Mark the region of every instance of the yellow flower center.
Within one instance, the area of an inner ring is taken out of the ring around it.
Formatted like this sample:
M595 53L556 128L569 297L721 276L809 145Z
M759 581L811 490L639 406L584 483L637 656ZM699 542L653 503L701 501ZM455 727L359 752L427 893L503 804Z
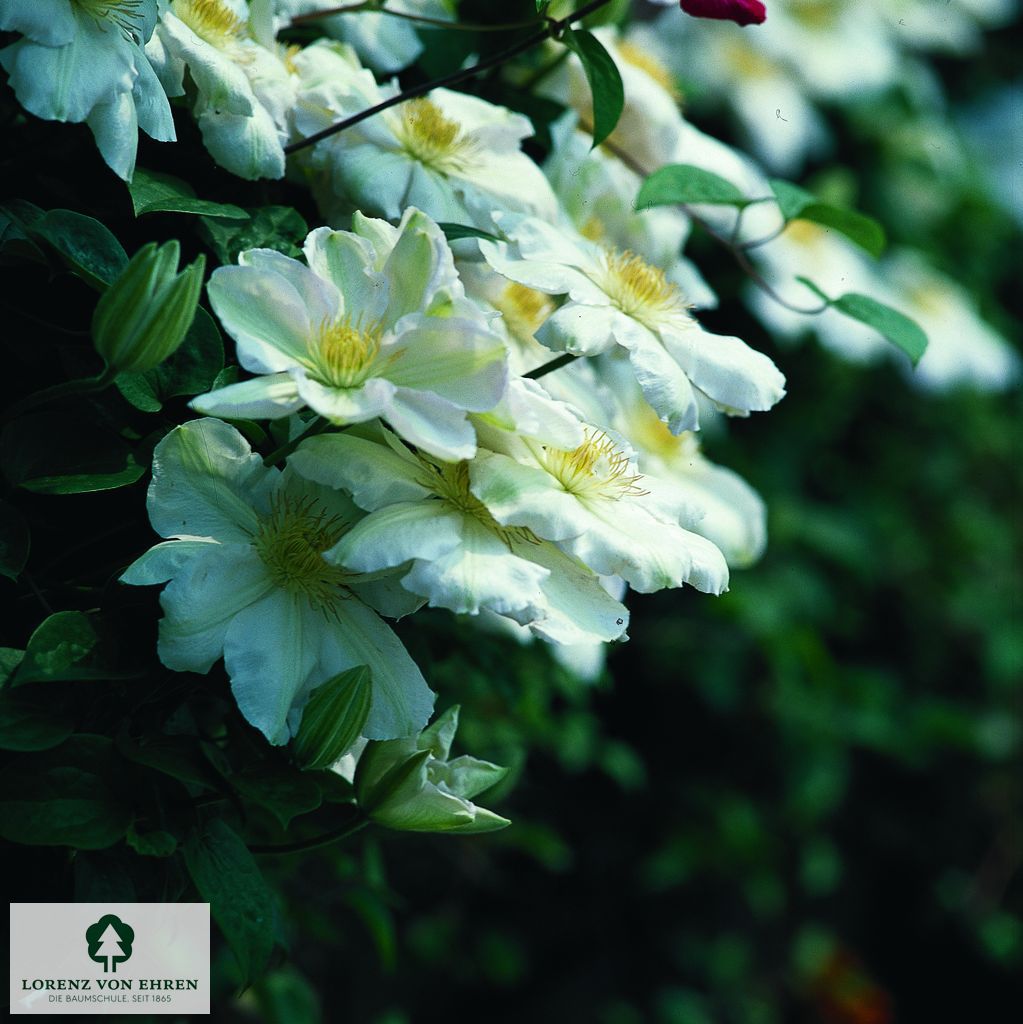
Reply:
M345 596L340 590L345 578L343 570L326 562L322 553L338 542L346 526L338 516L329 515L314 498L296 498L278 492L272 500L270 515L261 518L258 531L253 540L256 551L266 567L274 584L289 593L307 598L311 605L325 612L331 612L337 600Z
M511 282L504 289L494 304L502 314L510 332L517 338L524 340L531 340L539 328L553 312L555 307L551 298L546 294L516 282Z
M608 249L604 255L604 278L601 284L618 309L648 325L653 321L663 320L667 316L683 316L688 318L687 306L677 286L667 280L664 271L649 264L633 252Z
M606 234L606 229L602 220L595 215L590 215L579 230L581 235L591 241L598 242L602 241Z
M310 355L307 365L313 378L330 387L341 388L355 388L366 380L379 353L382 328L374 325L367 329L352 323L350 316L336 321L323 320L310 347Z
M76 0L77 6L98 21L102 19L111 23L127 38L137 43L142 44L142 29L145 18L142 9L142 0Z
M809 221L796 219L791 221L786 226L783 233L784 238L798 246L806 248L812 248L818 245L825 237L827 233L824 228Z
M247 22L240 18L221 0L173 0L171 7L172 12L197 35L218 49L224 49L230 44L244 37L247 30Z
M595 498L618 500L626 496L637 496L648 493L637 485L643 475L630 472L630 460L604 432L587 430L584 442L572 451L543 446L540 453L540 461L544 468L560 482L565 490L581 498Z
M645 401L629 415L629 436L640 448L670 463L684 462L692 465L701 450L695 434L687 430L677 435L672 434L667 425Z
M683 99L674 76L668 67L657 58L640 47L636 43L629 41L624 41L618 44L619 55L629 64L644 72L659 85L678 103Z
M840 5L831 0L803 0L789 5L788 13L798 21L810 29L819 30L827 30L838 22L840 11Z
M397 134L405 152L423 164L443 173L463 170L476 147L474 141L466 137L460 125L446 116L432 100L424 97L408 101L399 108L401 119Z
M780 70L778 65L768 58L754 50L750 43L739 37L724 40L724 62L739 76L754 78L768 78L779 74Z

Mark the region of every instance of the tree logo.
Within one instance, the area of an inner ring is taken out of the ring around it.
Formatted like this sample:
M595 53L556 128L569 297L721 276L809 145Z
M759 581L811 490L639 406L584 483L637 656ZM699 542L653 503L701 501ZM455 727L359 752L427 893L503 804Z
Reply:
M93 961L104 964L104 973L111 972L116 973L117 965L126 961L132 956L132 945L135 933L131 927L114 915L106 914L86 930L85 937L88 944L88 955Z

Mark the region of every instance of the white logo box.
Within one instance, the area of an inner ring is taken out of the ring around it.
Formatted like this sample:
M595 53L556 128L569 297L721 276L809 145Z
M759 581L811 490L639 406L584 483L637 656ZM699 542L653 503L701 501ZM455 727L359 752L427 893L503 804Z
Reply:
M210 910L206 903L14 903L10 904L10 1013L68 1015L77 1014L210 1014Z

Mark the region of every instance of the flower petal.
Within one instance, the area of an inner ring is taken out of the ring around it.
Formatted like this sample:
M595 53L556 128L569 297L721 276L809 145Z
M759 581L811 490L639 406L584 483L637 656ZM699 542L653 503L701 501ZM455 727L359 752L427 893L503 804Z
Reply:
M203 414L233 419L280 419L304 407L305 402L298 394L298 390L292 377L286 373L277 373L227 386L197 397L189 403L190 407Z
M465 412L445 399L432 393L399 388L383 416L398 434L429 454L446 461L459 461L473 457L477 451L475 431Z

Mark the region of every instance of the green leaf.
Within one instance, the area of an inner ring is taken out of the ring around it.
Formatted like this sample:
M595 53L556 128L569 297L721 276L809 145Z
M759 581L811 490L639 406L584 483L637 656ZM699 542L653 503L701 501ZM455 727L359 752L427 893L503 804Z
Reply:
M322 801L320 789L313 778L285 765L270 763L251 765L228 780L242 796L271 812L284 829L293 818L316 809Z
M158 412L168 398L184 395L191 396L211 390L224 366L224 348L221 333L214 320L202 307L198 307L192 324L182 344L172 356L154 369L141 373L121 374L115 379L116 386L126 400L144 412Z
M877 221L855 211L822 202L809 192L787 181L775 179L770 184L781 211L786 220L799 219L814 222L833 229L844 235L875 258L881 255L886 245L886 238L883 228Z
M265 206L246 210L248 221L229 221L203 217L199 231L221 263L227 265L234 264L240 252L248 249L260 247L272 248L294 258L301 256L301 244L308 233L308 226L297 210L287 206Z
M220 779L206 758L200 745L195 739L182 736L150 735L135 739L123 732L116 739L117 750L128 760L145 766L183 782L214 789Z
M202 900L211 904L211 912L236 957L245 983L252 981L265 970L274 946L273 920L274 916L273 898L252 855L240 838L224 821L214 819L207 822L202 833L191 836L183 848L187 869Z
M98 637L87 616L80 611L62 611L49 616L36 629L30 637L23 660L14 676L13 686L36 681L75 678L76 666L92 652L98 642Z
M109 490L133 484L145 473L146 467L137 461L128 445L118 436L92 420L69 414L41 412L24 416L8 424L0 435L0 460L4 473L12 484L37 493L64 494Z
M624 107L624 87L617 67L605 48L592 33L584 29L565 28L560 40L579 57L591 89L593 108L593 147L599 145L611 134L618 122Z
M36 241L42 240L52 247L73 272L101 292L117 278L128 262L127 254L115 236L98 220L70 210L56 209L46 213L32 224L29 235Z
M499 237L490 233L470 226L444 222L438 222L438 227L440 227L449 242L465 238L477 238L497 242L503 241Z
M13 674L24 658L25 652L19 649L0 647L0 684L6 683Z
M798 274L795 279L806 287L824 302L830 305L832 301L830 297L824 292L811 280Z
M27 562L30 545L30 535L28 526L24 517L16 507L4 501L0 501L0 573L12 580L16 580Z
M361 734L369 714L372 694L371 671L367 666L357 666L329 679L314 690L303 712L300 727L292 745L297 762L306 770L328 768L349 750Z
M30 233L31 226L44 215L44 211L30 203L19 199L14 199L0 204L0 251L3 255L3 264L30 261L46 263L45 256L36 243L31 240Z
M660 168L644 180L636 200L635 209L641 210L656 206L703 203L745 206L751 203L734 184L714 173L693 165L683 164L670 164Z
M132 180L128 185L135 217L157 212L173 212L239 220L247 219L248 215L244 209L234 205L198 199L193 188L186 182L172 175L136 168Z
M19 843L31 845L66 845L84 849L101 849L112 845L122 838L131 820L129 810L118 794L121 769L108 737L81 734L71 738L53 750L23 755L0 772L0 837Z
M832 302L832 306L844 314L873 328L906 354L915 366L925 352L928 342L927 335L915 321L893 308L867 296L855 293L847 293Z
M125 838L127 845L143 856L162 858L171 856L177 848L177 840L171 833L161 830L154 830L143 833L136 832L134 822L128 828Z
M74 730L74 721L70 715L51 709L42 703L6 691L0 691L0 749L22 751L46 750L56 746L68 738Z

